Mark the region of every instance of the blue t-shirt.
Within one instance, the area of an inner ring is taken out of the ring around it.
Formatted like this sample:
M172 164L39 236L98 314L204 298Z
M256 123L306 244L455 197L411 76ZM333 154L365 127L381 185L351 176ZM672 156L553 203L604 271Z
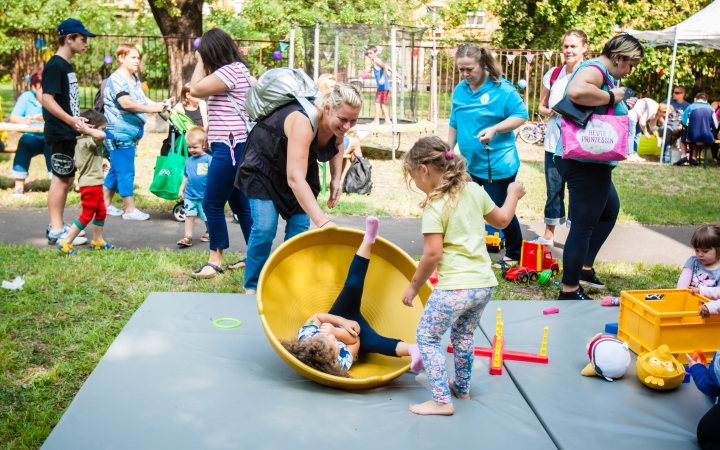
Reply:
M571 75L568 81L568 87L576 74L582 69L588 66L593 65L599 67L612 86L616 86L616 80L610 74L607 69L601 61L597 59L591 59L583 62L577 67ZM614 115L619 116L628 115L628 108L623 100L615 105L614 110ZM563 149L562 144L562 137L561 120L556 121L557 126L560 130L560 135L558 139L555 154L555 156L561 158ZM582 162L600 163L617 166L618 162L616 161L600 161L580 159L575 160ZM606 114L609 108L606 104L595 108L595 114ZM607 83L603 80L602 90L609 92L610 88ZM567 88L566 87L565 96L567 92Z
M339 352L337 359L338 364L342 365L344 369L349 370L354 361L351 353L347 349L345 343L335 338L338 344ZM319 329L316 325L312 324L301 327L298 333L298 341L316 336L319 334ZM334 326L337 328L344 328L340 326Z
M184 176L188 178L184 194L184 197L189 200L202 200L204 196L207 181L207 177L212 158L213 157L206 153L197 157L191 156L186 160L185 167Z
M461 154L468 160L468 172L474 176L484 179L488 179L488 155L485 144L481 143L477 137L481 131L497 124L510 117L517 117L528 119L528 113L521 97L513 85L503 78L499 78L500 84L496 84L489 75L485 81L474 93L465 80L461 81L453 92L450 127L457 129L457 141ZM497 133L490 143L490 163L493 179L508 179L519 171L520 161L517 151L514 132Z
M142 85L138 77L133 73L134 82L130 81L123 75L116 71L109 76L104 95L105 116L108 122L105 132L109 139L114 139L118 147L128 147L133 146L135 141L141 137L143 128L147 118L145 113L133 113L122 108L118 102L118 98L128 94L133 101L142 105L147 105L147 100L142 89Z
M671 98L670 103L673 108L673 113L669 115L669 120L674 121L680 121L682 115L685 109L690 106L690 103L686 101L680 103L675 100ZM662 104L666 104L666 100L659 103Z
M42 115L42 106L40 105L34 92L30 90L25 92L20 95L11 113L11 116L26 117L34 117L38 115ZM32 126L44 126L44 123L33 119ZM37 133L33 132L28 134L43 138L44 133Z

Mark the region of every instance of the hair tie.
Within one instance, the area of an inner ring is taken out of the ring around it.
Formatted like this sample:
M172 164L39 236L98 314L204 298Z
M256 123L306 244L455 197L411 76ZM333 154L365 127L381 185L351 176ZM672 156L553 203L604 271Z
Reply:
M452 151L449 151L445 153L445 156L446 160L449 160L453 158L454 154Z

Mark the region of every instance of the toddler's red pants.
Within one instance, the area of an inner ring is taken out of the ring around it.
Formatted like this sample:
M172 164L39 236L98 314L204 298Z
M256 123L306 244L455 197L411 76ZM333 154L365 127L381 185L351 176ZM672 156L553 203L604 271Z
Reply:
M85 186L79 188L81 197L82 212L78 219L74 223L82 230L92 221L93 225L104 226L104 221L106 217L106 208L101 184L96 186Z

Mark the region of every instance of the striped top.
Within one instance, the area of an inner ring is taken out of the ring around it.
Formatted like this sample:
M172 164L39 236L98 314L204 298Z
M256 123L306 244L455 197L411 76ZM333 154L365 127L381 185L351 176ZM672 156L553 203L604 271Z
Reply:
M209 143L216 142L224 143L230 146L229 135L233 134L234 144L246 141L247 137L245 122L239 115L232 101L228 98L227 93L231 94L244 115L248 118L247 114L244 109L245 95L251 86L248 81L249 73L246 67L241 62L234 62L218 69L214 72L227 86L228 90L220 94L210 96L207 101L208 109L208 123L209 127L207 139Z

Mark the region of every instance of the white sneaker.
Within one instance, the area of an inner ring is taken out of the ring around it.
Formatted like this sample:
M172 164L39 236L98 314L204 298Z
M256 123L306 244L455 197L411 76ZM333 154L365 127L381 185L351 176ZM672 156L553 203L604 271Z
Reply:
M554 246L554 239L551 239L547 240L540 236L539 236L529 242L533 243L540 244L547 246Z
M150 216L149 214L143 212L136 208L132 213L126 213L122 215L123 219L130 220L136 220L140 221L147 220L151 217Z
M106 208L106 211L107 215L116 216L121 216L125 213L124 212L123 210L119 209L113 205L110 205L110 206Z
M78 236L85 236L86 234L85 230L80 230ZM71 228L71 224L66 223L64 224L65 228L65 229L69 230ZM75 245L74 243L73 245Z

